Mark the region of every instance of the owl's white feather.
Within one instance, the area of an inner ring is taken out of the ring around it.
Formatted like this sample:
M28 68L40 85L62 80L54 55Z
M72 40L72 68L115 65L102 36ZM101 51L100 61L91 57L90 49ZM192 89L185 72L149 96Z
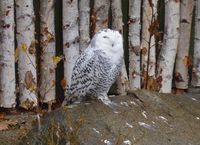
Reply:
M63 105L65 105L75 101L76 100L83 100L87 96L91 96L96 97L100 100L107 105L111 105L112 103L108 97L107 94L111 86L115 81L118 74L119 74L122 63L123 57L123 42L121 34L117 31L109 29L104 29L96 33L88 47L79 57L76 62L72 71L71 82L68 92L68 94L64 100Z

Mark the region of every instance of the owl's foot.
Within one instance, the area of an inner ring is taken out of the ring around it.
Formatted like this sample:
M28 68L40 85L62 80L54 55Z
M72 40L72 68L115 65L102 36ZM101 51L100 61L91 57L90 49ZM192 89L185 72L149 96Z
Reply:
M102 96L98 96L99 101L100 100L106 105L113 109L119 106L117 103L113 102L109 99L107 95L100 95Z
M68 106L72 104L77 104L81 102L81 100L77 97L73 97L75 96L71 97L65 97L64 102L63 100L62 106Z

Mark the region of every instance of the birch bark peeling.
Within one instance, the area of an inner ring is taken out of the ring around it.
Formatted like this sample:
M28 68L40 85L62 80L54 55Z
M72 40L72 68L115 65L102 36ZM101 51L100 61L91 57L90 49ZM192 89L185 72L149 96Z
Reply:
M123 33L123 28L122 13L121 4L121 0L111 0L112 19L112 29L119 31L121 33ZM123 63L119 77L117 79L117 86L118 94L122 95L126 95L126 91L128 90L128 79L125 63L125 61L123 61Z
M79 20L80 18L79 25L79 29L80 43L79 47L81 52L88 47L90 40L90 29L89 31L90 25L90 1L88 0L79 0Z
M104 28L107 28L108 26L108 17L110 5L110 0L94 0L94 6L92 14L92 21L94 21L95 25L94 23L95 27L94 25L94 30L90 30L95 32L93 33L95 33Z
M165 25L163 46L160 52L160 54L158 62L158 72L157 76L158 88L159 92L166 93L171 93L172 86L173 70L175 61L176 53L178 45L179 36L180 22L180 1L178 0L169 0L171 1L167 1L165 5Z
M14 0L1 0L0 3L0 107L9 108L15 107L16 103L15 102L16 98L15 93L15 81L16 83L15 76L15 57L14 52L15 46L14 27Z
M194 1L188 0L183 0L181 1L180 14L180 35L178 44L178 48L176 61L175 74L175 82L176 88L181 89L188 89L189 73L188 75L189 57L190 38L191 30L192 18L194 5Z
M18 70L19 76L19 80L20 96L19 101L20 99L20 106L26 109L29 109L34 107L38 104L37 99L36 91L37 87L36 66L35 47L35 40L34 36L35 34L34 21L35 19L33 7L33 0L16 0L16 14L17 34L17 41L19 52Z
M192 81L192 85L195 87L200 87L200 0L196 0L195 5L196 5L195 18L195 33L194 48L193 63L193 68Z
M142 88L141 87L141 83L140 78L141 80L140 65L140 53L141 49L140 42L140 34L141 24L140 19L141 5L141 1L137 0L132 0L130 1L129 2L129 15L130 19L129 22L129 77L130 89L134 89L133 90Z
M69 85L70 83L71 75L74 64L76 60L79 55L79 38L78 21L79 17L78 12L78 1L76 0L63 0L63 49L65 57L64 66L64 76L67 84Z
M41 67L40 86L40 94L41 96L40 101L43 102L49 102L55 100L55 73L56 63L53 61L55 56L55 34L54 15L54 6L55 0L40 0L40 18L41 22L40 25L41 41L40 39L41 49Z
M153 34L149 34L151 33L149 30L150 28L153 24L156 19L157 15L156 16L157 10L157 0L153 0L151 1L153 5L154 6L150 6L149 0L144 0L143 3L143 8L142 27L142 40L141 44L142 50L142 69L143 83L142 81L143 86L148 87L145 89L153 89L154 85L152 82L155 80L155 74L156 56L155 39L155 35ZM147 68L148 66L148 70Z

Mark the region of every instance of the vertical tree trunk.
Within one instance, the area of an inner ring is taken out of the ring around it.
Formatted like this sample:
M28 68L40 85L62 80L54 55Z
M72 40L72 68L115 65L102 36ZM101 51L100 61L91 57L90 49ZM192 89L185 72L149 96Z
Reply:
M176 53L178 45L179 36L180 18L180 1L174 0L169 0L171 1L167 1L165 5L165 25L163 46L160 52L160 54L158 62L158 71L157 78L158 88L159 92L166 93L170 93L172 88L172 86L173 70L175 61Z
M193 64L192 84L195 87L200 87L200 0L196 0L195 5L196 5L195 18L195 33L194 48Z
M123 31L121 30L123 30L122 13L121 4L121 0L111 0L112 19L112 28L119 31L122 35ZM127 88L128 90L128 78L126 68L124 60L123 63L120 74L117 80L117 82L118 94L123 95L127 94L126 93Z
M1 0L0 3L0 107L10 108L15 107L16 103L15 102L16 98L15 93L15 81L16 83L15 76L15 58L14 51L15 47L14 36L14 0Z
M129 1L129 18L130 16L129 25L129 77L130 89L140 89L141 87L141 83L140 78L141 80L140 73L140 46L140 34L141 24L140 19L141 5L141 1L137 0L133 0Z
M176 60L175 75L175 82L176 88L181 89L188 89L189 73L188 75L189 57L189 52L190 38L192 19L192 17L194 5L194 1L188 0L183 0L181 1L180 14L180 18L181 16L180 23L180 34L178 46L177 56Z
M142 40L141 44L142 48L142 71L143 83L142 81L143 86L147 89L153 89L154 85L153 83L155 79L155 72L156 56L155 39L155 35L153 29L156 29L156 24L157 14L157 0L150 1L148 0L144 0L143 3L143 8L142 27Z
M92 22L91 21L92 25L92 29L91 27L92 35L99 31L100 29L107 28L108 26L108 17L110 5L110 0L94 0L94 7L93 9L91 18Z
M64 66L64 76L66 81L69 86L70 82L72 70L72 69L76 60L79 55L79 40L78 21L79 17L78 12L78 1L76 0L63 0L63 49L65 57Z
M17 35L17 41L19 52L19 59L18 63L19 69L18 68L19 78L20 98L20 106L27 109L31 108L37 105L37 97L36 92L37 86L36 67L35 46L34 31L35 33L34 24L35 17L34 15L33 4L33 0L16 0L16 5Z
M80 18L79 25L79 31L80 41L80 45L79 45L81 53L85 48L87 48L90 41L90 29L89 31L90 25L90 1L88 0L79 0L79 20Z
M40 28L41 38L40 42L41 46L41 65L40 84L40 94L41 96L40 101L45 102L52 102L54 99L55 101L55 74L56 62L54 61L55 55L55 34L54 15L54 5L55 1L53 0L47 0L49 1L44 0L40 0L40 21L41 19Z

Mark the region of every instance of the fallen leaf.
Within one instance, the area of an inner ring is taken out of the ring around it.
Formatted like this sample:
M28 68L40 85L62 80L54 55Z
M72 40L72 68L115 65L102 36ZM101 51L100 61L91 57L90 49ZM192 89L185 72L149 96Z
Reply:
M29 49L29 54L35 54L36 50L35 49L36 46L35 46L37 42L37 40L33 39L31 42Z
M175 75L175 81L180 82L184 82L184 80L182 76L179 72L176 72Z
M183 59L183 64L186 66L191 66L192 64L192 58L188 56L185 56Z
M28 90L32 91L31 92L36 90L36 85L34 77L31 71L27 71L25 74L25 86Z
M22 48L23 52L26 52L27 48L27 44L26 43L22 43Z
M58 56L53 56L52 59L54 64L57 65L62 59L62 57Z
M34 106L34 102L28 99L24 100L26 101L21 102L21 105L19 106L24 107L22 108L29 110L27 109L32 109Z
M11 127L17 125L17 122L16 121L8 120L4 120L6 121L1 121L0 124L0 131L1 131L9 129L9 127Z
M142 55L146 55L148 51L149 50L145 47L144 46L141 50Z
M67 87L67 81L64 79L62 79L60 83L61 87L64 89L68 88Z
M36 87L35 83L34 85L33 83L29 89L30 93L31 92L35 91L37 87Z

